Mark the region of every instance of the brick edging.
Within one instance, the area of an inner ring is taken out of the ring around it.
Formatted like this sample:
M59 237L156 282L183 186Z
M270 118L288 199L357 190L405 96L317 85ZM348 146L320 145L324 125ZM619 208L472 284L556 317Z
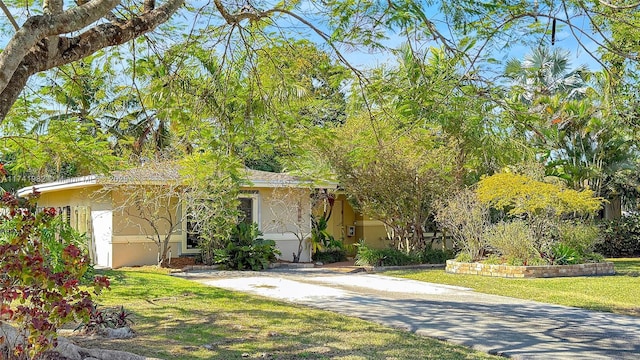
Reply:
M469 263L457 262L453 260L447 260L445 269L446 273L479 275L484 276L514 278L538 278L561 277L586 276L590 276L615 275L614 265L612 262L590 263L571 265L556 265L522 266L494 265L479 263Z

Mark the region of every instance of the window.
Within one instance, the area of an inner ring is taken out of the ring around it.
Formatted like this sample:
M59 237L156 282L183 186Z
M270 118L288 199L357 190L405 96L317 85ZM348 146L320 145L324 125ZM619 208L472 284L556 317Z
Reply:
M259 195L258 191L242 191L239 196L239 204L238 209L240 213L239 216L239 221L248 224L257 223L260 228L259 207Z
M240 203L238 208L240 212L240 222L251 224L254 222L253 215L253 198L240 198Z
M260 228L259 205L259 195L258 191L242 191L238 197L239 203L238 209L240 213L239 218L240 222L250 223L258 223ZM193 254L200 252L199 246L201 235L199 227L196 221L191 216L187 216L185 223L186 229L186 235L182 239L182 253Z
M196 225L191 216L187 217L186 228L187 226L186 237L186 249L190 250L191 249L197 249L199 244L200 238L200 232L196 229Z

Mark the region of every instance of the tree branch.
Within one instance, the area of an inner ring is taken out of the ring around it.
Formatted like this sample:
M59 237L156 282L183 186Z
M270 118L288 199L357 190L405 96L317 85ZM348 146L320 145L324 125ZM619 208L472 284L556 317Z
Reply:
M600 4L617 11L624 10L633 9L639 7L640 7L640 3L636 3L625 5L614 5L603 0L597 0Z
M9 46L0 55L0 84L0 124L25 86L28 79L33 74L79 60L106 47L122 44L154 29L159 25L167 21L183 4L185 0L168 0L167 2L153 10L140 15L122 23L106 23L95 26L75 37L70 38L64 37L59 38L56 57L50 58L47 47L32 46L27 49L15 49L8 51ZM37 28L33 29L34 24L47 23L41 21L45 16L30 18L20 30L24 32L31 31L45 36L22 35L39 41L47 35L47 31ZM119 0L91 0L94 5L103 1L119 2ZM98 16L94 14L91 18L99 18L112 9L108 8ZM12 63L10 74L5 68L7 61ZM56 29L69 30L72 26L61 26ZM13 42L14 48L17 42Z
M0 1L0 6L14 28L15 30L19 30L19 28L20 28L15 19L10 12L5 3L1 0Z
M0 54L0 91L4 91L15 71L28 52L32 51L35 45L48 36L57 35L80 30L101 18L109 11L119 4L121 0L92 0L83 5L57 14L47 14L30 17L11 39L4 50Z

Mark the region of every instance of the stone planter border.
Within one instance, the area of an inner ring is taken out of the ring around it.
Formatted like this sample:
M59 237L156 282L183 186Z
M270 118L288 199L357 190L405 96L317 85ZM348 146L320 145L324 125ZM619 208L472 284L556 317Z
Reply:
M615 275L614 264L611 262L593 263L589 263L573 265L558 265L524 266L494 265L479 263L464 263L453 260L447 260L445 269L446 273L479 275L483 276L513 278L539 278L562 277Z

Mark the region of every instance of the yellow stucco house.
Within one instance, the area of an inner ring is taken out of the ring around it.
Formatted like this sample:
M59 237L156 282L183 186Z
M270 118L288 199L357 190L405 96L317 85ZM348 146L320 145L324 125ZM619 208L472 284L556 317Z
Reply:
M158 247L145 233L145 225L134 221L127 216L126 207L128 195L125 188L113 185L134 183L144 177L144 186L162 186L166 181L180 179L177 169L170 169L167 173L149 176L149 171L138 173L133 169L108 176L93 175L40 184L18 190L18 196L27 196L34 189L39 192L38 207L55 207L75 229L87 234L90 254L94 263L99 266L114 268L118 267L156 264L158 259ZM240 209L250 221L256 223L266 239L275 240L284 260L293 260L293 253L297 253L300 234L308 236L311 226L311 206L310 195L314 188L312 183L285 173L274 173L245 169L244 177L247 182L242 185L240 195ZM193 236L188 236L189 219L182 215L182 209L177 207L167 212L181 219L178 227L164 234L170 234L171 257L196 254L200 251ZM299 261L304 262L311 261L311 248L306 241Z
M327 231L337 239L342 239L344 244L348 246L355 244L362 240L369 248L385 248L389 246L389 242L387 239L387 232L384 223L369 217L355 210L349 202L345 194L337 193L333 202L333 208L327 226ZM321 213L321 210L315 209L314 213Z

